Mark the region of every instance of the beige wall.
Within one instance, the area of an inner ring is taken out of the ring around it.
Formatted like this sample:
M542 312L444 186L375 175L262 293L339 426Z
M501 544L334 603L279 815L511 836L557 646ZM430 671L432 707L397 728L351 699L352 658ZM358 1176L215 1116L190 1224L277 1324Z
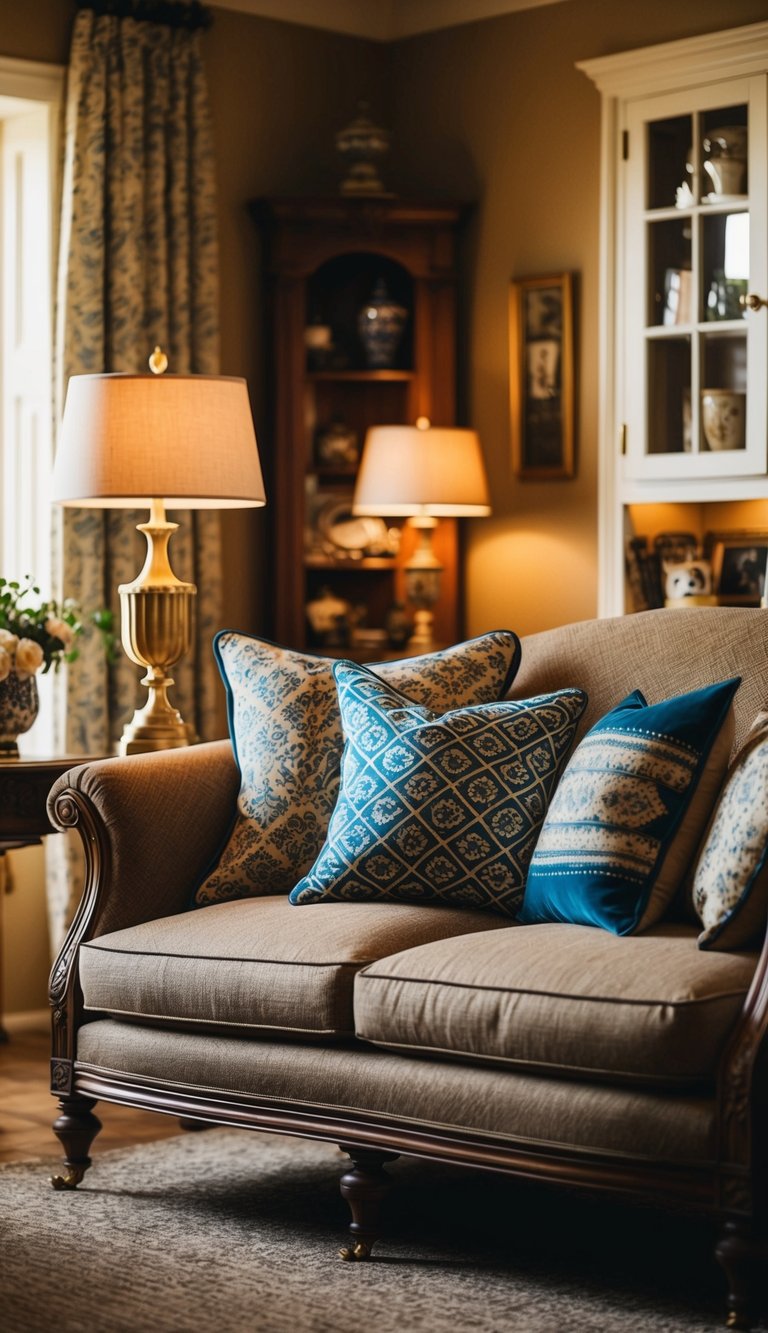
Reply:
M644 0L641 5L611 0L572 0L411 39L395 46L393 69L393 121L401 189L427 194L436 192L478 202L467 234L463 311L467 322L465 419L478 429L485 447L493 495L494 517L468 525L466 582L467 628L472 633L503 624L527 633L596 614L598 247L600 98L594 86L573 67L577 60L768 18L767 0ZM511 476L508 413L508 286L510 278L564 271L577 273L578 471L574 481L519 482Z

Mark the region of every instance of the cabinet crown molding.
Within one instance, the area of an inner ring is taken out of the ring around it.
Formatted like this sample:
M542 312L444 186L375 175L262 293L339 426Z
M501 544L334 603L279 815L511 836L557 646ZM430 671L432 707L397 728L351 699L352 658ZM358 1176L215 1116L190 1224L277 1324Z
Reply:
M655 91L666 91L671 87L679 89L741 74L764 73L768 60L768 21L753 24L577 62L576 67L594 83L602 95L628 100L636 96L647 96Z

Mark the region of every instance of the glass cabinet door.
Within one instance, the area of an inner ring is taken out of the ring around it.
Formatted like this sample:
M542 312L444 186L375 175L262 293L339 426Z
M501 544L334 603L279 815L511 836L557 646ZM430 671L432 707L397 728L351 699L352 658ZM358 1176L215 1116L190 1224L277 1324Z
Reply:
M749 294L768 297L766 80L763 75L667 96L630 102L626 121L624 205L627 243L622 284L626 337L623 368L624 380L626 476L637 478L717 477L766 474L768 309L750 309Z

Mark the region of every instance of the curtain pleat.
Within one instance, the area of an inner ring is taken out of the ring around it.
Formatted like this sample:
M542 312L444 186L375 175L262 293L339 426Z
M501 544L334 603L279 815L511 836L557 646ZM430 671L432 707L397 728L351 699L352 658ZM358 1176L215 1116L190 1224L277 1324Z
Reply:
M75 19L68 72L56 330L57 422L61 419L67 383L71 375L106 371L143 372L155 344L164 346L172 373L219 373L218 258L212 135L199 31L81 9ZM181 527L171 542L171 560L177 576L198 585L195 638L191 653L174 671L173 700L202 740L214 736L217 678L210 642L220 624L221 584L219 519L214 510L170 515ZM54 585L88 609L110 604L119 625L118 584L133 581L143 562L145 543L134 527L147 513L122 510L66 509L55 517L57 562ZM57 709L59 747L73 753L109 753L143 695L139 669L123 655L108 669L95 636L87 636L79 660L67 671ZM74 846L66 839L49 840L49 913L53 948L57 950L75 908L82 881L73 866Z

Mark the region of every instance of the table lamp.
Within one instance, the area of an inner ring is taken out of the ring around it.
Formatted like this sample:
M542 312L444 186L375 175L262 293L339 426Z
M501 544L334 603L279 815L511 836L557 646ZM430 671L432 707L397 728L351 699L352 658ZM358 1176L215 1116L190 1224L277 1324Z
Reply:
M439 598L442 568L433 548L433 533L440 517L479 517L491 514L487 483L480 441L475 430L451 427L434 427L423 416L413 425L383 425L371 427L367 432L353 500L353 513L366 515L409 518L418 533L417 548L404 567L407 598L417 609L411 647L426 652L433 646L434 606Z
M266 500L246 382L240 378L200 375L164 375L168 360L157 347L150 359L151 374L88 374L70 378L53 473L52 498L61 504L80 507L131 508L149 505L149 521L136 526L146 537L148 555L137 579L119 587L123 647L131 660L146 669L147 702L126 725L119 746L121 755L189 745L189 729L168 699L169 669L187 653L192 640L192 616L196 585L178 580L169 564L168 543L178 524L166 520L166 508L226 508L263 506Z

